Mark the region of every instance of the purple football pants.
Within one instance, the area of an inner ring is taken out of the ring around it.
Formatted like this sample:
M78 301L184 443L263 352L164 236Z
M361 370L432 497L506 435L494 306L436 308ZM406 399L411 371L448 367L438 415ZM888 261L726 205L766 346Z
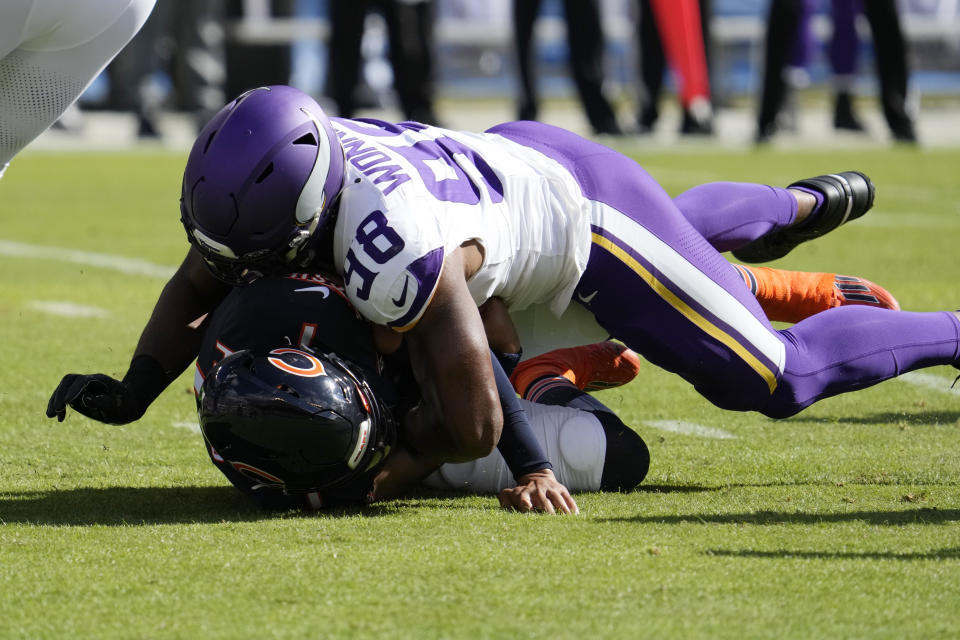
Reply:
M570 171L589 200L593 201L592 244L588 263L573 298L588 308L606 331L658 366L682 376L717 407L735 410L755 410L774 418L791 416L819 399L865 387L920 367L954 363L960 356L960 321L950 312L915 313L854 306L830 309L779 332L773 327L735 269L720 253L740 246L768 232L789 224L796 217L797 201L786 189L755 184L715 183L700 185L672 199L636 162L615 151L564 130L540 123L520 122L501 125L489 130L550 156Z
M857 15L861 12L860 0L831 0L830 5L833 30L829 45L829 55L832 72L837 76L851 76L856 70L856 59L860 42L855 23ZM789 60L790 66L804 69L808 67L811 57L811 51L815 48L816 38L811 25L818 3L814 0L803 0L800 20L797 26L796 38L791 49Z
M833 33L829 47L829 55L833 74L839 76L850 76L855 73L857 54L860 43L859 36L856 29L856 17L861 11L860 1L856 0L831 0L831 14L833 25Z

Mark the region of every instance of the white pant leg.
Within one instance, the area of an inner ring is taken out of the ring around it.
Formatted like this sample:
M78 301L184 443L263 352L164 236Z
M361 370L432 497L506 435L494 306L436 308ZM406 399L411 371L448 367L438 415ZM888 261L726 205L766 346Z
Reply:
M19 151L56 121L139 30L152 10L156 0L35 0L31 1L5 0L0 16L0 53L5 53L0 60L0 172Z
M535 436L554 467L553 471L559 482L572 491L596 491L600 489L606 453L606 436L602 425L592 413L567 407L542 405L521 400ZM477 493L496 493L505 488L517 485L500 452L495 451L487 457L465 463L444 465L422 482L427 487Z

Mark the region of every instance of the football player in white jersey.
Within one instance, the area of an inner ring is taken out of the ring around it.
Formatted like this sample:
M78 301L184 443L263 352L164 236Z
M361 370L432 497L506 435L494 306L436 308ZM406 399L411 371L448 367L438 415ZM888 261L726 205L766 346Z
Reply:
M956 363L960 353L960 318L951 312L912 313L862 306L827 310L784 330L774 330L740 275L718 252L730 250L743 261L770 261L864 213L873 205L874 187L867 177L854 171L802 180L785 188L743 183L715 183L698 186L672 200L634 160L562 129L531 122L508 123L476 135L417 124L328 119L313 99L289 87L266 87L245 93L212 118L197 139L185 169L180 213L193 249L162 293L123 381L64 381L48 408L48 415L62 416L66 404L95 407L111 420L133 421L196 354L200 335L192 322L216 306L233 284L330 260L356 309L375 324L378 349L390 353L404 337L430 393L407 426L412 461L427 472L440 461L472 460L490 453L499 441L503 418L478 305L497 296L513 314L540 308L551 312L562 327L575 312L656 364L683 377L720 408L758 411L773 417L789 416L821 398L863 387L922 366ZM521 478L535 494L556 489L552 472Z
M153 9L156 0L4 0L0 5L0 177L16 154L57 120L140 29Z

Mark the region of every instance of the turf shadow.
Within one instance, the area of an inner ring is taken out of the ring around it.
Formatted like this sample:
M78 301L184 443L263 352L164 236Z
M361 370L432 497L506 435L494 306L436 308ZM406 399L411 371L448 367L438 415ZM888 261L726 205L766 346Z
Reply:
M248 522L270 519L296 517L342 517L359 515L376 517L393 513L395 509L378 505L353 508L331 509L319 512L309 511L267 511L258 507L233 487L186 487L124 487L55 489L47 491L0 492L0 523L17 523L78 526L89 525L127 526L168 524L231 522Z
M731 550L715 549L707 551L705 555L743 558L758 558L781 559L790 558L836 560L850 559L857 560L895 560L906 561L929 560L953 560L960 559L960 548L945 548L924 552L899 552L895 551L883 552L878 551L850 552L801 551L784 549L769 551L745 550Z
M728 488L732 485L715 486L693 485L665 485L641 484L630 492L661 493L700 493L717 491Z
M715 492L741 488L786 487L823 486L821 481L784 481L772 480L768 482L736 483L728 483L713 485L698 485L694 484L672 485L642 484L625 493L687 494Z
M598 519L607 522L631 522L641 524L681 524L685 523L714 524L744 524L763 525L796 524L803 525L860 521L873 525L898 526L912 524L927 524L936 525L960 521L960 510L953 509L920 508L916 509L885 511L856 511L837 513L760 511L748 513L716 514L691 514L660 516L641 515L629 517Z

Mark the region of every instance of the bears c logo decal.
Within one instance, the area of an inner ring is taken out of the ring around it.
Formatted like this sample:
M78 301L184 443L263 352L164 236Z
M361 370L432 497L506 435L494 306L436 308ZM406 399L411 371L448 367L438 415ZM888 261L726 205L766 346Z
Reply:
M286 372L303 377L315 377L326 375L325 369L319 359L309 353L294 348L279 348L271 351L267 359L272 365Z

